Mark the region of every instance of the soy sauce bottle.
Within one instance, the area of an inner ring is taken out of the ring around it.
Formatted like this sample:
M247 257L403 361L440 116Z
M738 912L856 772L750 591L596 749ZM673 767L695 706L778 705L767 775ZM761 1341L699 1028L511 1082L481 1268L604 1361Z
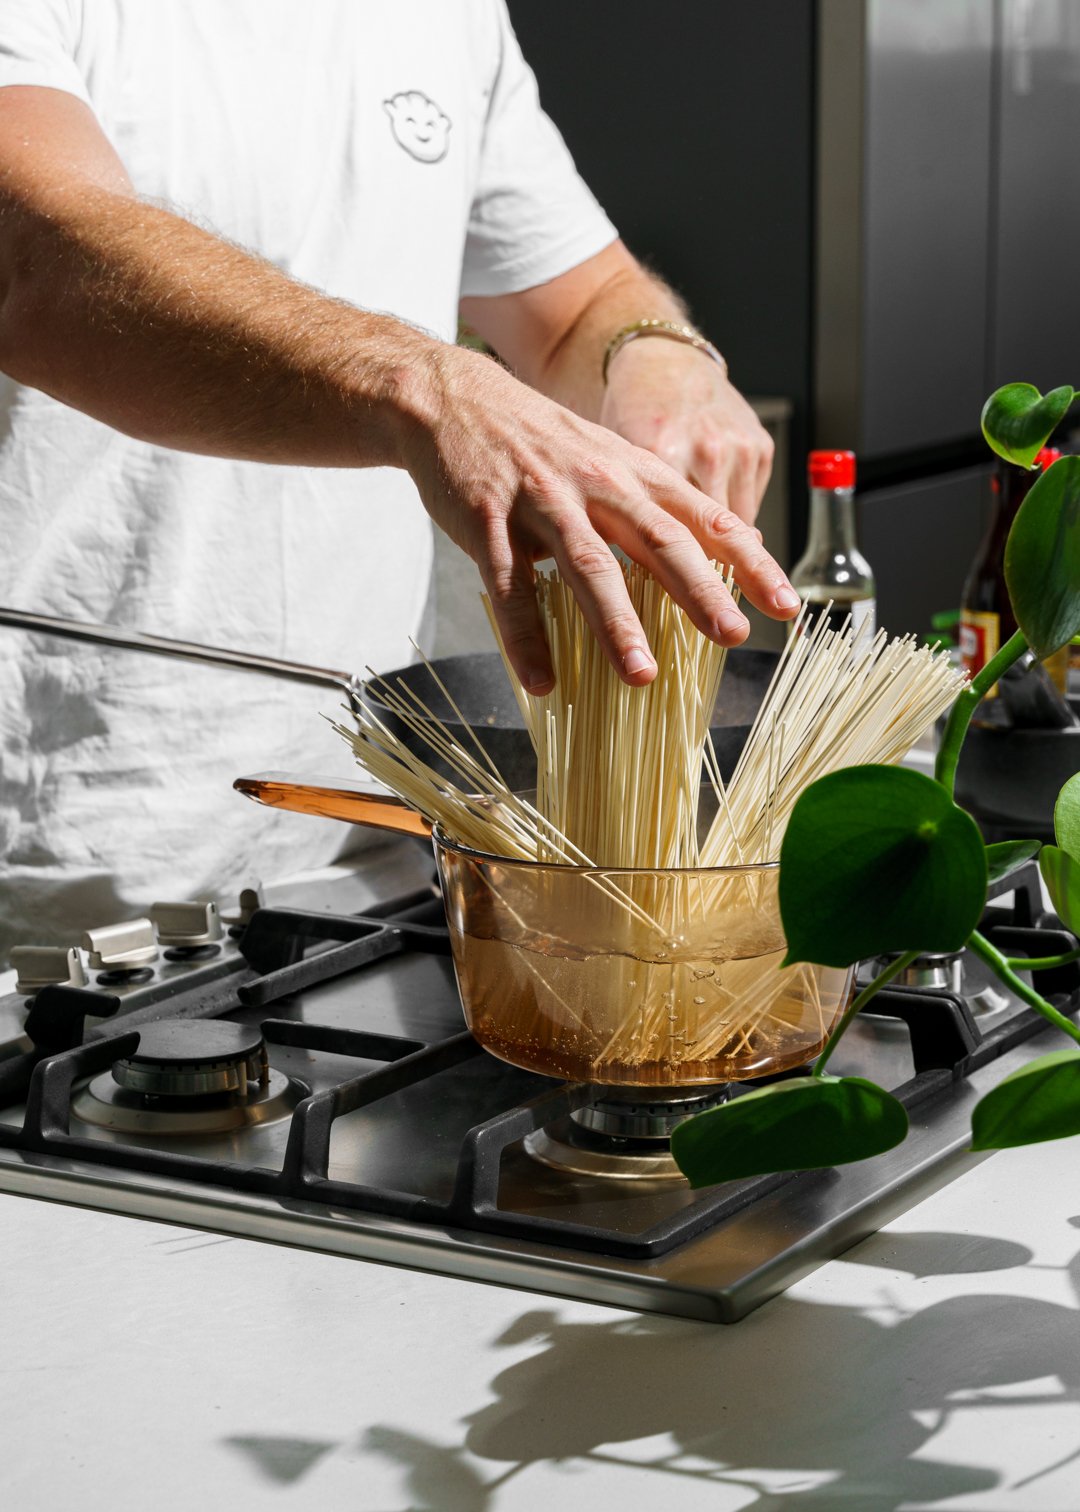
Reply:
M1017 630L1004 575L1005 545L1012 523L1035 481L1063 454L1058 448L1048 447L1039 452L1032 469L1026 469L998 460L991 482L992 508L990 520L965 581L961 599L960 648L964 669L974 677ZM1069 654L1067 645L1045 660L1044 667L1062 695L1066 690ZM996 686L986 697L991 700L997 696Z
M876 593L872 568L857 546L854 501L856 462L854 451L813 450L808 456L808 479L810 486L809 534L806 550L790 573L790 582L808 606L803 628L808 630L826 613L832 629L838 629L850 615L857 645L872 641L876 626Z

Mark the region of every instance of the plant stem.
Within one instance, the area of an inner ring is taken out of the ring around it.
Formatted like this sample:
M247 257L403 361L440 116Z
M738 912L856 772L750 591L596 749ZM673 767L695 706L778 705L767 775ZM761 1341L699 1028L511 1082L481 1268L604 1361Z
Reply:
M988 964L1003 983L1032 1008L1074 1040L1080 1043L1080 1028L1051 1005L1036 992L1034 988L1023 982L1013 970L1008 959L976 930L970 937L968 943L971 949ZM1030 968L1032 962L1024 961L1024 968Z
M956 771L961 748L973 714L980 701L1008 668L1020 658L1029 646L1022 632L1018 630L957 697L948 716L935 764L935 779L952 795L954 787Z
M1080 960L1080 946L1068 952L1057 956L1039 958L1011 957L1006 958L1006 963L1012 970L1021 970L1038 971L1051 969Z
M821 1077L836 1045L857 1013L890 981L918 957L921 951L915 950L902 954L859 992L830 1036L812 1074L815 1077Z

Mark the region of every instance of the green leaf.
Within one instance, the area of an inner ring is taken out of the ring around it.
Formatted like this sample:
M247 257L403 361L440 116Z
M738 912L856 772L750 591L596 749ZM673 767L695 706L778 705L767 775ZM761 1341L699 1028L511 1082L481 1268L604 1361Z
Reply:
M1080 861L1073 860L1065 851L1054 846L1044 845L1039 856L1040 869L1048 890L1055 910L1067 929L1076 934L1080 934Z
M1006 543L1004 564L1007 587L1019 627L1038 658L1045 659L1080 631L1080 456L1064 456L1047 469L1034 484L1017 513Z
M984 403L981 419L983 434L991 448L1006 461L1028 469L1072 403L1074 391L1069 385L1054 389L1044 397L1032 385L1025 383L1010 383L996 390Z
M1064 784L1059 793L1054 809L1054 829L1057 845L1072 857L1080 859L1080 773L1077 773Z
M972 1150L993 1150L1063 1138L1080 1133L1080 1052L1071 1049L1057 1051L1038 1058L1008 1076L976 1104L972 1117Z
M986 855L989 882L998 882L1025 864L1040 851L1040 842L1036 840L1016 840L996 843L986 846Z
M821 1168L857 1161L890 1149L905 1138L909 1122L903 1106L883 1089L861 1078L799 1077L760 1088L678 1124L671 1138L672 1155L694 1188L760 1174Z
M977 826L938 782L900 767L867 765L834 772L809 786L794 805L780 855L779 904L788 945L786 964L802 961L841 968L868 957L912 949L947 952L961 949L976 926L986 901L987 855Z

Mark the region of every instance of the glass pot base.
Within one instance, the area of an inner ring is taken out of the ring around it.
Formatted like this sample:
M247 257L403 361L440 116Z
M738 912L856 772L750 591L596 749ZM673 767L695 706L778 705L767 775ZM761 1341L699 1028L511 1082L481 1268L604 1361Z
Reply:
M669 1088L751 1079L801 1066L818 1054L849 998L851 971L807 965L781 966L786 950L777 901L777 865L689 870L617 871L512 861L479 855L437 839L436 845L458 984L468 1026L487 1051L516 1066L560 1079L614 1086Z

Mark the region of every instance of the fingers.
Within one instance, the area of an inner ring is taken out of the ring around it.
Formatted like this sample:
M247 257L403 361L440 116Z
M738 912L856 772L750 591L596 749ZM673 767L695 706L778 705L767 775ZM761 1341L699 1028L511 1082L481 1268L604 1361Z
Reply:
M501 566L493 560L479 562L494 616L507 657L524 688L531 694L542 696L554 687L554 674L537 603L532 565L523 555L510 552L505 545L501 553Z
M743 643L750 626L715 570L714 561L730 564L750 601L774 618L790 618L800 603L782 571L761 544L761 533L649 455L644 469L648 485L636 473L633 452L625 459L579 461L572 486L564 476L558 487L549 476L543 487L535 475L514 513L518 522L516 553L525 562L530 553L553 556L600 645L624 682L641 686L656 677L656 664L632 605L622 571L607 543L613 543L653 574L702 634L727 647ZM539 674L534 647L539 633L532 596L532 574L519 568L507 576L500 594L499 624L512 617L517 628L513 649L507 641L507 653L521 676L518 659Z
M754 518L765 496L771 476L775 448L770 436L767 449L761 454L758 460L755 472L755 491L756 501Z
M752 526L757 513L760 501L756 486L756 464L745 458L735 458L729 474L727 488L727 505L745 523Z
M545 506L535 515L533 528L541 550L554 556L603 649L625 681L635 686L652 680L657 668L630 600L622 571L606 543L612 542L652 573L702 633L723 645L734 646L746 639L750 628L692 531L649 498L634 469L635 452L627 452L622 459L595 454L578 462L574 489L547 487ZM649 454L648 463L691 498L704 498ZM764 561L776 567L758 543L751 526L739 525ZM713 512L721 507L706 501Z
M545 534L561 575L573 593L592 632L620 677L631 686L642 686L654 680L658 669L643 629L633 607L622 570L606 541L594 530L583 510L570 505L562 514L547 517Z
M658 668L630 598L623 572L608 543L615 544L654 575L700 632L722 645L735 646L746 640L750 626L714 569L715 560L732 566L742 591L763 612L777 618L791 618L800 600L762 544L760 531L650 457L650 491L624 461L602 464L593 459L579 465L574 485L532 475L509 518L491 519L478 559L507 656L523 686L534 695L547 694L555 683L536 600L532 559L552 555L605 655L624 682L641 687L654 679Z
M754 523L771 473L773 446L768 434L762 429L759 434L726 441L717 435L703 438L696 443L689 468L679 469L693 485L719 503L726 503L731 510L749 525Z
M629 496L615 506L609 501L596 503L593 514L607 537L652 573L703 634L727 647L740 644L750 632L748 623L692 533L684 525L645 497Z
M732 566L740 589L754 606L772 618L789 619L797 612L800 601L783 571L763 547L760 533L733 510L709 497L701 490L654 464L653 476L647 480L654 507L683 524L708 558Z

